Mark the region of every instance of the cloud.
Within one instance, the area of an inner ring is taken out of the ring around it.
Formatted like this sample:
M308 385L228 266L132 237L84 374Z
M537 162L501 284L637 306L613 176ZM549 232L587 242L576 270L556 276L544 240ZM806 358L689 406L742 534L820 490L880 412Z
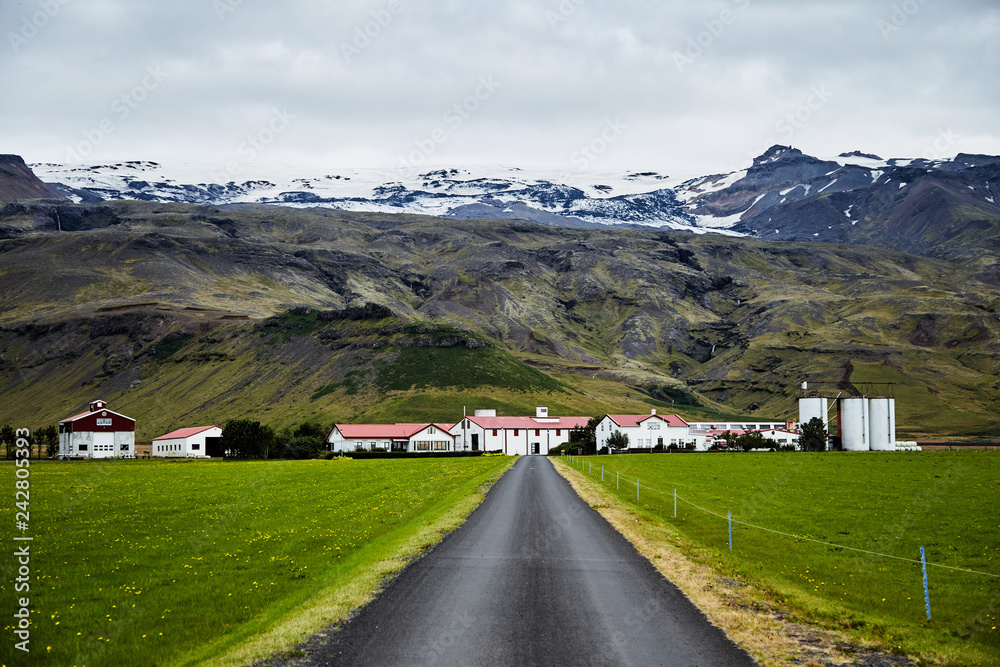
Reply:
M308 166L392 166L440 128L448 132L428 160L440 164L506 163L567 169L577 148L593 140L609 120L618 119L630 128L597 160L601 168L720 171L736 168L773 138L818 155L858 149L894 156L919 155L943 129L953 131L955 151L1000 153L1000 136L995 125L1000 99L993 77L998 68L1000 10L991 1L944 2L940 0L861 1L721 0L707 3L573 0L511 1L474 5L457 1L355 0L331 4L299 0L278 4L243 0L182 0L168 4L117 0L25 0L0 6L3 40L0 73L10 92L0 107L3 147L33 161L60 161L108 118L115 129L93 147L92 159L192 160L223 164L249 135L264 128L277 109L296 118L255 162L264 169L270 160L293 160ZM149 67L161 68L168 76L121 118L114 105L141 87ZM447 114L475 94L482 77L491 77L501 85L456 125ZM44 6L58 8L28 38L24 32ZM815 105L815 90L829 92Z

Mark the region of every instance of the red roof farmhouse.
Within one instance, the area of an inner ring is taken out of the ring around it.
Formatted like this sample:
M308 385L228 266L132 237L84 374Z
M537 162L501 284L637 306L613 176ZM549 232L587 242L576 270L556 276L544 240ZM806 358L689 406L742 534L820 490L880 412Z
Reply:
M68 418L59 422L59 456L81 456L93 458L131 457L135 455L135 420L108 409L105 401L95 400L89 404L89 411Z

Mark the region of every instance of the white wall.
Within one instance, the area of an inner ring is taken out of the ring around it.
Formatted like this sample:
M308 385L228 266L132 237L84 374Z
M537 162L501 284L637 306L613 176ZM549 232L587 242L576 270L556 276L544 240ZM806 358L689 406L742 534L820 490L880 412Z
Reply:
M126 456L135 456L134 432L112 432L96 434L89 431L80 431L71 433L63 432L59 433L59 456L82 456L92 458L108 458ZM113 447L110 451L95 451L95 444L103 444L95 441L95 434L101 439L109 440ZM80 445L87 445L87 451L80 451Z

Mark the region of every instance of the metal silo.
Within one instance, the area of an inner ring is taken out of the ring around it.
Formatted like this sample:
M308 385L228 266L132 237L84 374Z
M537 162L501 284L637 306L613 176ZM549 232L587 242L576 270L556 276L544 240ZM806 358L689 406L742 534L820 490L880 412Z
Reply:
M842 449L848 451L866 451L870 450L869 441L869 404L868 399L862 397L838 398L838 422Z
M799 423L801 428L813 418L818 418L823 422L825 426L828 426L828 398L810 397L808 398L799 398Z
M869 443L871 451L895 451L895 403L893 398L869 398Z

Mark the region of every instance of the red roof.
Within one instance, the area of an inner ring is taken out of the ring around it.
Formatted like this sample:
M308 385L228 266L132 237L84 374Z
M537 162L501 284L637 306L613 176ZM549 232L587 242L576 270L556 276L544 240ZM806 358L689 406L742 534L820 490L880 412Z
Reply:
M344 438L350 439L371 438L408 439L429 427L434 426L447 433L450 427L449 425L443 425L427 423L413 424L338 424L334 427L340 431Z
M108 409L107 407L103 407L97 410L89 411L64 419L59 423L67 423L75 421L97 414L104 412L115 415L134 422L134 419Z
M213 428L219 428L215 426L204 426L202 427L192 427L179 429L153 439L154 441L158 440L173 439L181 439L190 437L198 434Z
M492 417L470 416L468 420L485 429L569 429L586 426L590 417L549 417L545 418L531 417ZM460 421L456 426L462 423Z
M671 427L685 427L689 424L679 416L675 414L669 415L657 415L653 414L643 415L609 415L606 416L619 426L624 427L636 427L643 422L652 418L658 418L666 423Z

